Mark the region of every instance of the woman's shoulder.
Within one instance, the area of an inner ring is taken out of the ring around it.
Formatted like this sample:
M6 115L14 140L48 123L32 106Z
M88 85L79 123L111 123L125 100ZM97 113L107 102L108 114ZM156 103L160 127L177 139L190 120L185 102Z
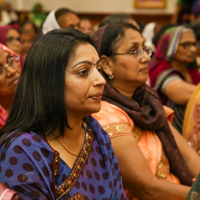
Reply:
M0 153L2 150L2 152L6 151L6 153L10 152L11 153L21 154L25 153L27 156L29 153L34 155L34 151L36 155L37 154L40 154L44 152L50 152L52 151L50 147L42 134L37 134L33 132L27 133L29 132L23 132L25 133L21 133L18 137L12 139L11 141L0 148Z
M103 126L104 126L112 124L123 123L132 125L133 122L132 121L125 111L124 111L120 108L115 105L112 104L105 101L102 101L101 104L101 110L97 113L92 114L93 117L98 120L102 127Z
M35 145L39 144L44 145L44 143L46 143L45 147L47 145L49 146L43 134L42 133L28 132L24 132L22 133L17 137L14 139L12 143L22 144L26 146L28 146L32 144Z

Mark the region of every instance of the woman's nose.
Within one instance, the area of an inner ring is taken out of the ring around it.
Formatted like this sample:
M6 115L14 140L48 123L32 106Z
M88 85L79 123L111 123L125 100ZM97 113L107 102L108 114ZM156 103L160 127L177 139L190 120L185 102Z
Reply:
M11 76L17 72L18 70L19 72L19 65L18 63L16 67L12 67L8 65L6 71L6 75L7 77Z
M143 57L141 58L141 62L150 62L151 58L147 52L145 50L143 53Z
M96 74L95 81L94 82L95 86L103 86L107 83L106 82L104 78L98 70L97 69Z

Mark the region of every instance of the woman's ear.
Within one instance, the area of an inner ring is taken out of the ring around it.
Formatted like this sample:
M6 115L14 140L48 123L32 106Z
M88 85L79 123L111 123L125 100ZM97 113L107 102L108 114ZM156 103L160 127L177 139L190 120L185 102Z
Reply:
M112 66L110 58L109 59L106 55L102 55L101 57L102 67L104 72L108 75L112 74L113 72Z

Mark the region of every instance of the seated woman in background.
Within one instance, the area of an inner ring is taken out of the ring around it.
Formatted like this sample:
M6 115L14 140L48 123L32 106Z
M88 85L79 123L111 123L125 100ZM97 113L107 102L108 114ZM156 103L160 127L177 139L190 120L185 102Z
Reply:
M23 55L21 53L21 40L19 31L11 25L7 25L9 26L1 26L0 29L0 43L1 43L9 48L17 54L20 55L20 64L22 68L24 63Z
M1 129L4 125L7 119L9 111L10 111L13 100L14 95L16 91L19 79L21 73L19 61L19 57L11 50L5 46L0 43L0 127Z
M182 134L182 126L186 105L190 98L196 86L200 81L200 74L198 71L196 63L196 41L194 33L192 29L186 28L183 26L176 26L178 27L168 29L158 43L154 56L149 68L149 72L151 85L158 93L163 104L168 106L172 108L175 112L173 124L178 131Z
M7 122L0 132L0 151L1 159L0 163L1 169L0 178L1 182L11 189L18 192L19 198L26 199L75 199L73 198L82 199L126 199L124 192L117 158L114 154L108 135L94 118L89 115L100 110L101 106L101 98L106 80L100 75L101 67L101 62L90 37L80 31L72 29L65 30L55 30L48 33L41 37L32 47L27 55L12 108Z
M192 177L196 177L200 170L200 158L184 139L169 122L167 118L172 121L173 113L168 107L164 109L156 92L150 87L144 84L148 77L148 62L150 61L151 49L145 47L145 42L140 32L133 25L127 24L111 24L102 27L95 32L93 36L102 64L103 72L107 81L103 95L102 106L100 112L93 115L100 123L110 136L111 141L115 153L118 158L119 164L121 170L124 187L126 188L127 196L130 199L136 198L141 199L164 200L185 199L192 183Z
M24 33L30 36L33 41L35 41L38 35L38 31L39 31L35 24L32 22L28 21L23 24L22 25L20 28L20 32Z
M32 22L38 27L40 27L46 18L47 14L45 13L43 9L42 4L38 3L35 3L35 5L33 7L31 15Z
M34 41L30 35L25 32L21 32L21 56L25 62L25 60L26 56L32 45L33 45Z
M56 10L52 10L48 15L41 28L42 30L42 34L44 34L52 30L57 29L63 29L70 28L79 29L78 24L79 26L79 19L76 13L73 11L67 8L60 8Z
M78 26L80 30L84 33L91 35L92 35L94 31L92 23L90 19L88 18L80 18L80 20Z
M17 29L15 29L12 25L9 25L5 26L1 26L0 29L0 43L1 43L9 48L13 51L18 54L20 54L21 48L20 35Z

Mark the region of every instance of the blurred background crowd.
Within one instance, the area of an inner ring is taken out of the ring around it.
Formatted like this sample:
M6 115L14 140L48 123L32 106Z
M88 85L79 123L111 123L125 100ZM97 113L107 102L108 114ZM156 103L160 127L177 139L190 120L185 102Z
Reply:
M52 9L48 9L55 6L55 2L48 2L53 5L48 7L45 0L33 3L23 1L0 0L1 5L0 12L0 128L3 127L9 115L13 100L16 90L18 81L24 65L24 72L26 68L26 57L31 47L41 36L54 29L77 29L87 34L97 40L102 36L101 29L109 36L105 40L97 41L97 49L99 54L103 53L98 46L101 42L105 45L105 49L114 48L112 31L116 28L113 24L122 24L122 23L140 33L144 44L142 42L142 48L127 52L108 54L111 52L104 52L106 56L112 59L112 56L136 54L130 63L136 59L136 67L138 61L148 56L145 62L147 65L145 79L139 80L138 76L132 77L136 79L136 83L140 82L145 83L157 92L162 105L170 107L174 111L174 116L173 125L178 132L184 136L190 146L200 155L200 73L200 0L164 0L159 1L143 0L139 1L129 0L134 8L134 2L140 2L144 5L150 2L165 2L165 7L156 9L148 8L144 9L140 8L128 9L121 8L111 11L101 0L104 9L95 7L95 1L92 1L90 7L87 13L87 5L89 8L89 0L83 1L85 5L80 10L80 5L67 5L59 4L59 0L56 1L56 7ZM109 79L120 80L120 78L125 79L124 83L130 82L125 74L131 74L135 70L129 69L131 71L124 71L125 75L117 79L117 74L109 72L106 77ZM154 111L149 112L153 120L148 122L152 124L155 120ZM122 99L122 106L133 97ZM160 116L160 110L155 105L157 114ZM139 99L136 105L138 105L145 99ZM115 0L109 4L116 7ZM104 29L99 28L104 26L109 25ZM169 119L171 115L165 113ZM146 113L145 107L143 107L144 114ZM147 127L139 127L144 129L145 132ZM92 7L97 8L91 12ZM113 63L118 63L113 58ZM157 131L157 124L154 129ZM108 80L112 83L113 80ZM171 9L169 13L169 6ZM163 123L160 124L162 128Z
M51 10L46 9L42 4L46 2L36 2L32 5L32 9L28 10L26 4L21 5L21 9L17 8L17 3L12 1L5 0L1 2L0 19L0 42L7 46L20 55L21 62L22 66L27 53L31 46L42 34L48 32L42 30L45 29L50 30L57 28L65 28L70 27L77 28L86 33L92 34L96 30L108 22L119 22L123 18L131 19L138 28L139 28L146 40L146 45L155 49L157 42L166 29L172 26L184 24L184 25L188 25L195 31L197 42L197 55L200 55L200 37L200 8L198 0L180 0L166 1L166 6L173 8L170 12L163 8L156 12L155 9L146 9L140 13L141 8L133 11L125 12L126 11L120 12L120 7L117 11L107 12L107 7L105 4L105 10L96 13L91 11L87 12L72 10L69 5L59 7L59 0L56 8ZM51 11L56 12L57 16L54 16ZM67 17L63 17L67 13ZM61 22L65 25L60 25ZM131 10L128 7L127 10ZM44 23L46 19L46 25Z
M91 36L98 28L108 24L125 22L134 25L142 34L145 39L145 46L152 49L152 61L149 62L149 73L150 77L146 83L154 88L158 92L163 104L168 106L175 110L175 116L173 124L178 131L182 133L183 122L186 106L199 81L199 77L195 77L197 71L191 71L191 69L199 70L200 66L200 1L196 0L187 0L159 1L166 3L165 8L157 8L158 10L153 9L154 13L151 8L145 9L137 9L121 12L119 7L117 12L107 12L107 6L100 12L84 12L71 9L69 5L59 7L59 0L56 8L51 10L46 9L43 5L47 6L45 1L36 2L32 5L32 9L27 10L28 4L30 8L30 2L22 4L20 9L19 2L5 0L1 2L0 17L0 43L7 47L19 56L20 64L22 70L26 56L32 45L36 41L44 34L54 29L62 29L71 28L78 29ZM174 81L180 79L180 77L185 79L186 84L182 93L176 95L178 90L182 90L167 86L172 86ZM182 24L186 28L192 29L192 33L183 37L178 34L186 31L181 28ZM180 75L174 75L172 70L168 73L168 68L177 70ZM144 5L155 1L141 1ZM182 46L184 51L178 51L178 46ZM179 25L177 32L171 30ZM169 8L173 8L170 13L165 9ZM196 151L200 153L200 148L196 146ZM187 53L190 54L187 59ZM193 142L193 137L190 142Z

